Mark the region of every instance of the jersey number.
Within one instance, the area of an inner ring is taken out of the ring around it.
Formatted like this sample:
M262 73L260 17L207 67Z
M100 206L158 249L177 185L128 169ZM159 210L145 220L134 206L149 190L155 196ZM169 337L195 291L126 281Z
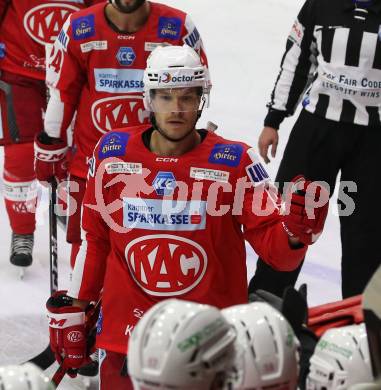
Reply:
M51 68L53 68L56 73L59 73L61 69L62 57L62 52L59 48L55 54L55 50L54 47L51 53L51 58L54 58L50 61L49 66Z

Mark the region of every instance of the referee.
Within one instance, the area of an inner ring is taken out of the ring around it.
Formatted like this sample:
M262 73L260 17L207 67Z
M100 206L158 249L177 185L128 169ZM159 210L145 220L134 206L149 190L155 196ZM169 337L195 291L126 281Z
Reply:
M284 182L289 182L298 174L302 174L310 180L328 182L331 196L334 190L337 174L341 173L341 193L353 199L355 210L349 214L339 199L342 252L342 294L344 298L362 293L368 281L381 262L381 207L380 203L381 181L381 0L306 0L291 30L268 108L269 108L259 140L259 151L265 162L269 162L268 153L271 146L271 156L275 157L278 140L278 129L284 118L292 115L302 99L303 109L291 132L276 179L282 192ZM281 296L286 286L295 284L301 268L291 272L276 272L259 259L256 272L249 286L249 291L264 289ZM345 189L344 181L355 182L355 188Z

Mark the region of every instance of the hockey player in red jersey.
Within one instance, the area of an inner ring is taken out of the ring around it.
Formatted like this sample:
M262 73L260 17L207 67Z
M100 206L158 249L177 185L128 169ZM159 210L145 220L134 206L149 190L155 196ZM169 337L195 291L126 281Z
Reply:
M305 192L291 192L285 209L290 211L281 214L268 192L269 179L254 150L243 143L225 139L211 132L195 129L197 121L208 101L211 86L207 70L194 50L185 45L156 48L149 58L144 76L144 105L150 113L151 124L109 132L99 140L90 163L89 174L84 201L82 224L84 238L76 262L68 295L61 291L48 300L52 347L64 367L79 367L87 361L85 344L79 345L66 336L75 331L80 339L85 337L84 308L89 302L98 300L102 290L102 307L97 329L97 346L102 349L100 373L101 389L131 388L129 378L120 374L128 347L130 333L143 313L157 302L172 297L213 305L220 308L247 302L247 283L245 238L273 268L287 270L296 268L305 254L307 245L311 244L322 231L328 208L328 194L321 188L320 195L325 198L319 205L308 194L306 181L299 181ZM313 218L306 217L312 212Z
M80 244L80 212L88 167L88 163L96 143L102 135L116 128L139 125L149 122L149 115L144 109L142 97L143 85L143 73L148 55L157 45L177 45L186 43L196 49L206 61L199 33L188 15L181 11L158 3L141 0L110 0L110 4L100 4L83 11L68 19L53 48L47 69L47 82L51 88L51 95L45 119L45 132L40 135L36 141L36 171L39 180L46 181L53 175L64 177L66 173L61 171L60 166L65 157L67 149L66 140L66 131L77 110L74 128L74 141L73 158L70 164L70 204L67 240L72 243L72 265Z
M37 193L33 160L33 138L43 127L43 113L46 107L45 66L45 46L53 43L68 15L96 2L91 0L56 0L52 1L36 0L0 0L0 98L1 116L0 145L4 145L4 199L12 230L11 263L20 266L29 266L32 262L33 235L35 228L35 210Z

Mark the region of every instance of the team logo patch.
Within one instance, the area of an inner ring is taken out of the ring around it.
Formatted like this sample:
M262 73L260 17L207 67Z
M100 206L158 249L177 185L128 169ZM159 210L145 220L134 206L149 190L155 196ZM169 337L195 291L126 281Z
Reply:
M116 56L116 57L118 61L121 66L131 66L135 60L136 59L136 55L132 47L120 47Z
M102 159L110 157L123 156L125 153L127 144L129 137L129 133L116 132L112 132L104 136L100 145L98 155L99 159Z
M207 269L208 261L205 250L197 243L187 238L166 234L160 234L156 235L150 235L137 238L129 242L125 250L125 256L131 275L142 290L151 295L156 296L177 296L185 294L195 288L202 280Z
M135 228L149 230L176 231L192 231L205 229L206 221L206 201L178 201L153 199L131 198L123 198L123 226L131 229Z
M29 36L38 43L42 45L53 44L60 32L62 26L69 15L74 12L79 10L79 8L73 5L58 3L51 3L37 6L28 11L25 15L23 21L24 27Z
M88 15L80 17L72 21L72 26L73 36L74 40L80 40L84 39L89 38L95 35L95 18L93 14Z
M177 18L160 17L159 19L158 32L158 37L161 38L176 40L180 38L181 29L182 23L181 19Z
M106 172L109 174L120 174L118 173L127 174L142 174L142 165L141 163L129 162L117 162L113 163L107 163L105 166Z
M228 182L230 173L226 171L216 170L204 168L191 167L190 170L190 177L195 179L198 180L207 180L219 182Z
M73 343L76 343L82 341L84 338L84 336L82 332L78 331L70 331L67 336L67 340Z
M227 165L227 166L234 167L238 166L240 162L243 150L243 146L238 144L216 144L213 148L209 157L208 162L211 163Z
M149 116L149 112L145 111L143 103L143 98L140 96L127 96L118 96L101 99L93 103L91 110L92 120L95 127L98 130L102 133L106 133L114 129L126 127L132 123L135 124L141 124L148 123Z
M156 176L152 183L153 188L154 188L157 195L160 196L168 196L172 194L173 193L176 186L176 180L174 174L170 172L159 171Z

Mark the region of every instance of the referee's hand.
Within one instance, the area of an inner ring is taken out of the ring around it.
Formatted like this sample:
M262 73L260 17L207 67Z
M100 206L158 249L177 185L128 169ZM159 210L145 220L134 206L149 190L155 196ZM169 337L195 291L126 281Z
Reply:
M271 145L271 154L272 158L275 158L278 144L278 139L279 139L277 130L271 127L264 127L260 135L258 142L259 153L266 163L266 164L270 162L270 160L268 156L268 150Z

